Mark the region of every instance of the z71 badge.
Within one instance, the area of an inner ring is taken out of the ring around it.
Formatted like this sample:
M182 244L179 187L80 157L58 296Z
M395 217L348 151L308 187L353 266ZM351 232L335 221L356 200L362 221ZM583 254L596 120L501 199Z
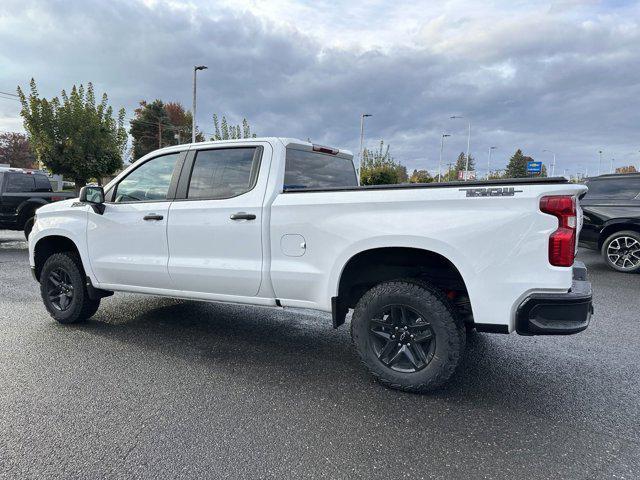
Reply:
M516 192L521 194L522 190L515 190L514 187L489 187L485 188L478 188L458 189L461 191L466 191L466 197L489 197L510 196L514 196Z

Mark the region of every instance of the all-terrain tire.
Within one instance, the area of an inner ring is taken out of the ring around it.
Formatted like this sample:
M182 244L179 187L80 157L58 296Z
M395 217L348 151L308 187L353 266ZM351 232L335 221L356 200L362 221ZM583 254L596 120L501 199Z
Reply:
M85 274L79 256L72 252L64 252L52 255L46 261L40 275L40 285L41 295L45 306L52 318L63 324L69 324L84 321L95 314L100 304L100 299L93 300L89 297L85 281ZM71 298L67 297L64 304L65 309L61 308L59 300L52 300L52 295L59 291L55 286L56 280L50 280L53 272L55 278L60 278L61 272L67 281L63 282L71 293Z
M466 340L466 335L463 323L443 293L428 283L420 280L409 279L385 282L377 285L364 294L355 307L351 323L352 340L362 362L376 379L388 387L405 391L420 393L434 390L446 383L455 372L463 356ZM430 326L435 342L430 360L427 364L416 371L398 371L384 363L378 356L374 344L377 338L371 334L371 320L391 306L403 306L420 315Z

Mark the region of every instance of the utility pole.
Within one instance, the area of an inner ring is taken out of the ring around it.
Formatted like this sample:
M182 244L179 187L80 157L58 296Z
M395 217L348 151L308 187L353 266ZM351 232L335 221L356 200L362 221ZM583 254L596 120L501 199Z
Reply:
M490 173L490 164L492 155L492 151L498 147L492 146L490 147L489 148L488 154L487 169L487 180L489 179Z
M204 70L208 68L207 66L202 65L198 66L194 66L193 77L193 104L192 109L193 113L192 118L192 143L195 143L196 139L196 79L196 75L198 70Z
M614 173L614 171L613 171L615 159L613 157L611 160L610 169L610 173Z
M598 175L601 175L602 159L603 151L601 150L599 150L599 162L598 171Z
M360 178L362 166L364 150L364 118L373 116L371 114L361 113L360 132L360 148L359 155L360 157L359 162L358 177L358 181L360 181Z
M441 172L442 158L443 152L444 138L449 137L452 135L443 133L441 136L441 143L439 160L438 171L438 182L442 181L441 180Z
M470 144L470 137L471 127L470 120L468 120L468 139L467 143L466 160L465 167L464 180L466 181L468 177L469 164ZM452 119L465 119L465 117L463 116L454 115L449 118Z
M553 177L555 173L556 156L555 152L546 149L542 152L552 153L553 157L553 162L551 166L551 177Z

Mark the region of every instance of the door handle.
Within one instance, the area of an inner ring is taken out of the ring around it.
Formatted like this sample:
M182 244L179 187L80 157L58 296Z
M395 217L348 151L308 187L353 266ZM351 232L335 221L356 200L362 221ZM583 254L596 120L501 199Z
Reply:
M144 215L143 220L147 221L154 220L162 220L163 218L163 216L161 215L153 214L149 214L145 216Z
M256 215L243 212L240 212L230 215L230 219L235 220L254 220L256 219Z

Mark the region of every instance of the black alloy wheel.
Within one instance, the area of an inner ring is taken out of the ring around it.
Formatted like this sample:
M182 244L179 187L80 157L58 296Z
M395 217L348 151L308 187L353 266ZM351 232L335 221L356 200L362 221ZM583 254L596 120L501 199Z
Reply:
M412 373L421 370L427 366L433 358L436 347L436 337L429 322L419 313L408 305L386 305L369 321L370 325L369 330L373 349L380 362L385 366L395 371L405 373Z
M47 280L47 293L52 306L57 310L62 312L69 309L73 301L74 293L74 289L71 278L69 273L62 268L58 267L50 272Z

